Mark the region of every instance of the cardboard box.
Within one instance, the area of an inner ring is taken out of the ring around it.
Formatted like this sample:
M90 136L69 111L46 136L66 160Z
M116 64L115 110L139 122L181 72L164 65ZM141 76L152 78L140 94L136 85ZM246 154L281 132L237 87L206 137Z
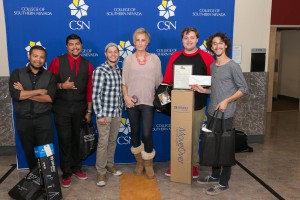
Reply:
M172 99L171 106L171 181L181 183L192 184L192 127L194 104L194 92L189 90L173 90L171 95Z
M190 75L189 78L189 85L193 85L195 84L203 86L211 86L211 76L195 75Z
M36 157L38 158L38 167L39 167L42 180L42 184L44 199L51 200L58 200L62 199L62 194L60 185L59 178L55 162L54 153L54 149L52 144L48 144L40 146L34 148Z

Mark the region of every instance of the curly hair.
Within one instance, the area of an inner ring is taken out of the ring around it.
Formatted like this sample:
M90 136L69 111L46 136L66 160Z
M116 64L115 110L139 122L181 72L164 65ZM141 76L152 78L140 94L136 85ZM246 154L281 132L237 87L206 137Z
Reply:
M226 34L219 32L218 32L213 35L209 36L209 37L206 42L207 47L207 51L208 50L213 53L214 53L212 49L212 42L215 37L219 37L225 44L227 47L225 51L226 55L229 53L230 49L230 44L231 46L230 40Z

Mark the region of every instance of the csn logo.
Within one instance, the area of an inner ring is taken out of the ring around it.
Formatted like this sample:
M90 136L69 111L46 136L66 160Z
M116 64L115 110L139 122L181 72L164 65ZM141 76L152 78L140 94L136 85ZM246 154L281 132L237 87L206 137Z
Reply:
M84 0L73 0L73 1L69 6L71 13L72 16L75 16L79 19L77 20L73 20L69 22L69 28L72 30L83 30L88 29L89 31L91 27L90 22L91 21L87 21L79 20L83 17L88 16L87 11L89 7L87 4L85 4Z
M47 48L43 47L41 42L39 40L38 42L30 41L28 46L25 47L25 49L27 52L27 56L29 56L29 52L31 48L31 47L36 46L40 46L44 48L45 49ZM47 69L47 62L44 63L46 64L42 67L45 69ZM26 65L30 63L28 61L28 63Z
M121 137L120 135L117 139L117 143L120 145L127 145L131 143L131 137L128 135L131 131L129 120L128 118L123 118L122 117L120 126L119 131L121 133L123 133Z
M131 45L130 41L120 41L118 46L119 52L119 57L120 55L123 59L129 55L131 55L133 53L134 49L135 48Z
M160 30L169 30L173 29L176 30L177 24L176 26L176 21L168 21L169 17L170 18L176 15L175 14L176 7L173 3L172 0L162 0L161 6L160 4L158 7L159 12L159 16L160 16L164 17L167 21L159 21L157 24L157 28Z

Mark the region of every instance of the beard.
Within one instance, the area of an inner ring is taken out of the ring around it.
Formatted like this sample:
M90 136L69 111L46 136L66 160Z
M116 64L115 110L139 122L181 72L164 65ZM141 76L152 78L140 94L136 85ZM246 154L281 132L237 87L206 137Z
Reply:
M42 67L44 66L44 64L39 67L35 66L34 64L30 63L30 65L33 69L38 70Z
M80 56L82 51L83 50L78 49L75 49L71 51L72 56L76 58ZM76 50L79 52L76 54L74 52Z

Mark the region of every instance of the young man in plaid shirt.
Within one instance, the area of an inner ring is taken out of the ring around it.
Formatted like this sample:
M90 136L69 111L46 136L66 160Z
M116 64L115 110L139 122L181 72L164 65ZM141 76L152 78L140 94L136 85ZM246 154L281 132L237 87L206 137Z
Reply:
M116 140L118 135L121 118L123 104L121 71L117 64L119 59L119 53L118 46L114 43L110 43L106 45L105 50L106 62L96 68L93 74L93 90L92 94L93 106L97 119L97 126L99 135L96 160L96 168L98 173L97 182L98 186L106 186L106 172L109 172L117 176L121 176L122 172L116 169L114 165L114 157L116 146Z

